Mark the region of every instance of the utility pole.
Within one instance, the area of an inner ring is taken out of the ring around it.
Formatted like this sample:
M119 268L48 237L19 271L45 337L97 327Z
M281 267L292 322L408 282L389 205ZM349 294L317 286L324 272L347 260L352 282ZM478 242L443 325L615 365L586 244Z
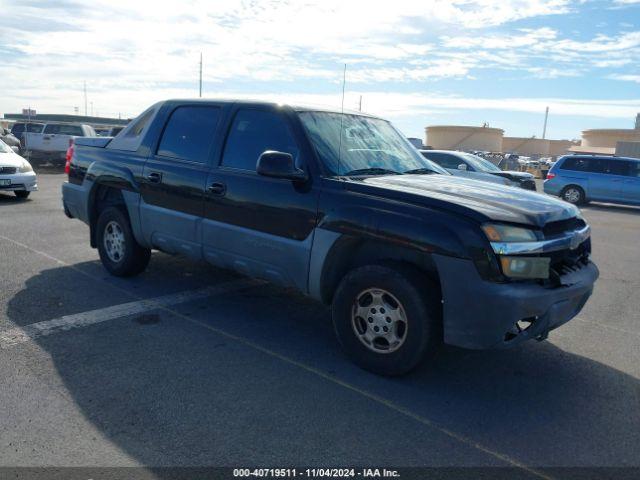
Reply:
M547 120L548 122L549 107L547 106L546 108L544 122L542 137L542 139L544 139L546 138Z
M85 116L87 116L87 96L86 81L84 81L84 106Z
M360 95L359 100L359 110L361 113L362 109L362 95Z
M199 74L199 96L201 99L202 95L202 71L203 67L202 52L200 54Z

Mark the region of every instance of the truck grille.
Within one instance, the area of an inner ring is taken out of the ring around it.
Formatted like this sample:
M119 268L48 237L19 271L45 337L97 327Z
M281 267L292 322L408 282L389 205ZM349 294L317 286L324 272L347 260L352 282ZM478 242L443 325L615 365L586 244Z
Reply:
M566 232L570 232L584 228L586 225L584 221L576 217L574 217L569 219L553 222L547 224L542 228L545 238L552 238L560 235Z
M4 167L0 166L0 174L15 174L17 171L17 167Z
M549 255L551 257L550 268L550 278L552 285L557 286L561 284L560 277L578 271L589 264L589 260L591 251L591 240L587 239L574 250L565 250L553 252Z

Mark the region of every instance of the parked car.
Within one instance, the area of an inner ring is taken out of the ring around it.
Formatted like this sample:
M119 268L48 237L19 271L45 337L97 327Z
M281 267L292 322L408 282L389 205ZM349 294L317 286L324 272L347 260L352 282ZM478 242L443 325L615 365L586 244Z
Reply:
M12 134L10 130L0 127L0 140L10 147L16 147L20 150L20 140Z
M37 190L37 180L36 175L28 161L23 158L16 152L17 147L10 147L0 139L0 192L11 191L19 198L27 198L31 192Z
M546 195L453 176L425 158L386 120L362 114L246 101L172 100L153 105L114 138L76 138L67 181L62 188L65 214L89 224L89 239L107 270L115 276L133 276L146 269L152 249L181 255L295 288L331 306L334 327L342 347L357 364L379 374L394 375L409 371L443 342L467 348L504 348L532 339L541 340L580 311L590 295L599 272L590 259L590 229L575 206Z
M560 157L550 170L544 183L544 191L549 194L559 196L566 201L573 204L579 205L592 200L613 203L640 205L640 159L620 157L572 155Z
M23 138L23 143L30 153L30 158L34 160L40 160L49 161L55 164L64 164L66 153L72 139L78 137L96 137L95 131L91 126L83 124L55 123L46 123L41 133L31 132L24 133Z
M473 154L457 151L435 150L421 150L422 155L426 158L436 163L454 175L503 185L520 187L529 190L536 190L535 178L532 174L523 172L511 171L503 171L490 161Z

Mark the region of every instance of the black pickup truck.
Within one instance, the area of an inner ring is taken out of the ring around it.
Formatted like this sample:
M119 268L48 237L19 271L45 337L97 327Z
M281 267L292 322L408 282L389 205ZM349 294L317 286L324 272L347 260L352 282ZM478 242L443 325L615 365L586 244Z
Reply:
M152 249L188 257L295 288L331 306L336 335L349 356L362 367L381 374L396 375L409 371L442 342L468 348L502 348L530 339L544 340L550 331L577 315L591 294L599 272L590 259L590 229L577 208L558 199L512 187L454 177L424 157L386 120L363 114L244 101L170 100L151 106L114 138L77 139L68 178L62 189L65 214L89 224L91 246L97 247L104 267L115 276L137 275L147 267Z

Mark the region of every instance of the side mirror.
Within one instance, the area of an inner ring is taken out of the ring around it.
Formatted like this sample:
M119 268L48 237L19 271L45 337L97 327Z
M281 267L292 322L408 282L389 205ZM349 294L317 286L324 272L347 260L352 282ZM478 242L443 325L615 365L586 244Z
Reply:
M19 147L15 146L11 146L10 148L12 149L14 153L19 154L20 152Z
M302 181L307 180L308 177L305 171L300 169L295 166L293 156L287 153L275 151L265 151L260 156L258 160L256 169L258 174L268 177Z
M466 164L463 163L458 165L457 169L462 171L466 171L468 168Z

